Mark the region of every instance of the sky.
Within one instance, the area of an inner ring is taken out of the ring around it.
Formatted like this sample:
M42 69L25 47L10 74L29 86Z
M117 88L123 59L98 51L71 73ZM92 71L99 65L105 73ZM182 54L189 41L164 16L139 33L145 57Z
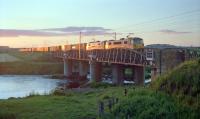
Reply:
M82 32L82 42L89 42L95 40L109 40L114 38L114 31L117 35L117 39L124 37L130 34L134 37L140 37L144 39L144 45L153 44L169 44L181 46L200 46L200 0L0 0L0 46L21 47L35 47L59 45L66 44L77 43L79 38L79 32Z

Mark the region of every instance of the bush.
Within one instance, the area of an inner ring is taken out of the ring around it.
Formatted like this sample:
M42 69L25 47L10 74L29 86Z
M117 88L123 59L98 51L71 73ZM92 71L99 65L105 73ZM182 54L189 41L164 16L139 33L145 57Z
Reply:
M189 106L196 108L200 107L200 103L198 103L200 92L200 63L197 62L200 60L199 58L198 60L190 61L184 63L179 66L167 74L158 78L152 83L151 87L156 90L165 92L175 97L182 103Z
M90 84L91 88L106 88L114 86L113 84L104 83L100 82L93 82Z
M130 119L131 118L149 119L154 118L164 118L166 119L177 118L178 111L177 107L173 102L173 101L168 99L168 97L161 95L163 94L158 94L148 91L144 91L146 90L142 91L130 93L130 95L119 103L114 109L113 117L114 116L120 118L128 118L128 115Z
M110 96L106 95L102 95L101 97L103 100L111 98Z
M29 93L30 94L25 97L28 98L36 96L40 96L40 94L33 91Z
M65 94L65 92L60 90L57 90L53 91L52 95L60 96L64 96Z
M78 82L68 82L67 88L71 88L69 89L73 88L77 88L80 87L80 83Z
M16 119L16 118L15 114L8 112L4 112L0 111L0 119Z

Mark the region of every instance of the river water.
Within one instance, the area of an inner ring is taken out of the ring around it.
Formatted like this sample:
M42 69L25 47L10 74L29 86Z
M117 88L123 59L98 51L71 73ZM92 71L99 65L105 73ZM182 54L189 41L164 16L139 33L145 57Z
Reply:
M47 76L37 75L0 75L0 99L7 99L11 97L23 97L27 96L32 93L36 93L41 95L50 93L53 90L60 84L62 84L66 83L66 80L51 79Z

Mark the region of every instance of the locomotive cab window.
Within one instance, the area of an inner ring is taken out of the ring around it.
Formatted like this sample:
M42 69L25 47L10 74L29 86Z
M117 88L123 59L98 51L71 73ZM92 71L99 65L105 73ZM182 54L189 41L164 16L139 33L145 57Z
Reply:
M121 42L114 42L114 44L121 44Z
M133 42L136 44L143 44L143 43L142 39L136 38L132 40L134 41Z

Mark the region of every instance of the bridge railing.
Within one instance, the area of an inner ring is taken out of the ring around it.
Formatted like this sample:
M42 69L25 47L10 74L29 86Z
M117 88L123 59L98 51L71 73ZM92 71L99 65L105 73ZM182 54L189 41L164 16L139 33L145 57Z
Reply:
M137 51L137 50L130 49L126 49L118 48L120 49L116 49L100 50L93 50L89 51L81 50L80 52L77 50L72 50L64 52L54 52L53 55L54 57L58 57L67 59L84 60L95 60L98 62L104 62L120 64L131 65L149 65L149 63L146 59L146 56L144 50Z

